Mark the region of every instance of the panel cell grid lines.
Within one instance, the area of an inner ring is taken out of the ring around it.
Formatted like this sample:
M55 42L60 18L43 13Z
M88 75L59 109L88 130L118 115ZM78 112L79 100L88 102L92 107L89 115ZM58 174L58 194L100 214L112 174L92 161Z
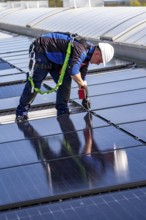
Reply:
M22 123L17 123L14 121L9 121L7 117L14 116L16 107L19 102L20 96L24 87L24 77L27 71L28 55L28 48L33 39L19 36L0 41L1 54L0 71L0 94L1 101L0 106L0 220L23 220L52 219L57 220L64 219L104 219L109 220L118 219L135 220L139 218L143 220L145 216L145 199L146 171L145 160L146 156L144 130L146 123L145 113L146 81L146 69L133 66L124 65L119 68L112 63L110 70L106 68L99 73L99 67L98 71L90 69L90 73L87 77L91 107L89 112L83 108L77 92L78 88L74 81L72 87L69 105L71 109L70 116L56 117L55 107L56 93L42 96L38 95L32 105L31 111L29 112L30 120ZM53 87L54 83L47 78L44 83L49 86ZM46 115L41 110L50 108ZM2 120L3 115L7 118L7 122ZM16 39L15 44L12 44L12 38ZM12 45L6 49L5 44ZM33 118L36 113L39 115Z
M60 159L50 160L47 158L47 154L52 153L49 149L45 150L44 161L41 157L41 152L36 152L42 161L38 162L25 164L18 166L14 166L6 168L0 170L1 179L0 186L1 190L0 194L1 202L1 209L6 209L20 206L36 204L39 202L48 202L65 198L76 197L82 195L86 195L94 193L104 192L110 190L118 190L122 187L125 187L130 184L134 186L143 184L143 179L146 178L145 154L145 145L136 147L118 150L116 151L95 153L91 155L76 156L70 153L72 149L66 149L66 150ZM62 157L65 155L66 158Z
M41 219L45 220L52 219L52 220L59 219L64 219L62 220L69 219L73 220L75 219L79 220L86 219L84 220L92 219L90 220L99 219L109 219L120 220L127 219L136 220L140 217L141 220L145 220L146 212L146 187L136 188L137 189L125 190L106 194L102 194L97 196L92 196L84 198L85 197L78 199L74 199L57 203L35 206L31 208L25 208L20 210L5 212L0 214L0 218L4 220L24 220Z

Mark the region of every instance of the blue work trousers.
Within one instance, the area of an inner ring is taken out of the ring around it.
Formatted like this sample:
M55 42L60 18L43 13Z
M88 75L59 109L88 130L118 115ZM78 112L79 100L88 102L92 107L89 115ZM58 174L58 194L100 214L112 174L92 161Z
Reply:
M61 66L50 62L44 53L37 53L36 51L35 56L35 58L36 62L34 67L33 76L33 78L32 76L36 88L40 88L43 81L46 77L49 72L55 82L56 83L57 83L60 75L59 73L60 73ZM56 104L55 106L57 110L64 110L68 109L68 103L70 95L71 89L71 77L68 71L68 68L67 68L62 85L58 88L56 96ZM30 104L33 102L37 94L38 93L34 92L32 94L32 89L29 81L27 79L27 81L22 94L20 98L20 104L23 108L24 107ZM52 64L52 67L49 69L43 69L41 68L41 64L47 65Z

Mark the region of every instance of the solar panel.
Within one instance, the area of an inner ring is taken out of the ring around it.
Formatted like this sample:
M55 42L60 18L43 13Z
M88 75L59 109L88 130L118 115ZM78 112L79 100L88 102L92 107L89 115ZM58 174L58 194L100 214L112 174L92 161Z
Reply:
M145 85L146 81L146 77L142 77L144 78L133 79L122 81L120 81L108 83L97 85L89 86L89 91L91 96L94 95L94 96L97 95L101 95L114 93L125 91L123 92L133 90L135 89L146 88ZM97 79L98 81L98 76Z
M141 185L146 178L145 156L145 146L123 149L112 152L108 151L101 154L96 154L80 156L68 157L51 161L43 161L40 163L24 165L25 166L12 167L0 170L1 179L0 184L1 191L0 192L0 197L1 209L11 207L17 207L24 204L40 203L42 201L53 201L53 199L70 198L76 196L86 195L97 192L103 192L111 190L120 189L120 187L125 187L137 185ZM69 154L70 149L67 149Z
M29 55L28 51L26 54L22 54L18 53L14 54L16 53L12 53L10 57L10 54L9 57L5 57L5 60L10 63L11 63L15 62L13 63L18 62L22 60L27 59L28 61Z
M5 76L1 76L0 79L0 86L2 84L6 84L20 81L21 82L25 80L26 80L26 74L24 73L20 73L22 74L16 74L14 78L14 75Z
M9 98L3 99L1 99L0 106L0 111L8 110L13 109L15 110L18 104L19 104L20 94L19 92L19 96L15 97L14 96ZM48 95L48 94L43 95L43 96L39 94L37 96L32 104L32 106L40 105L44 104L48 104L53 102L54 104L56 96L56 94L55 93L51 93L51 94ZM11 88L13 88L16 86L12 85L15 86ZM15 93L17 93L16 90Z
M92 121L87 112L80 112L81 106L76 104L81 104L81 100L78 99L77 86L74 81L72 87L71 99L77 102L73 109L70 116L57 119L54 104L55 104L56 94L46 95L42 96L38 95L33 104L31 114L37 113L43 118L37 120L32 117L29 122L18 124L14 123L4 124L0 116L0 210L4 209L17 208L13 211L0 213L0 219L9 220L57 219L97 219L122 219L128 217L128 219L144 219L145 213L145 207L142 205L145 200L144 195L141 196L141 190L133 195L132 190L113 193L107 193L111 190L119 190L123 188L142 186L146 182L145 151L145 146L141 140L136 139L132 136L137 135L145 141L145 114L146 72L145 68L134 68L131 62L118 62L114 60L107 67L107 72L101 64L97 70L93 68L93 74L90 73L87 77L90 98L92 105ZM28 70L28 49L33 38L20 37L16 37L5 41L0 41L0 51L2 59L0 65L0 80L1 84L0 91L0 112L7 115L9 110L14 112L18 103L24 84L18 81L23 79L24 75L22 72ZM61 202L62 198L67 198L66 202L35 206L29 209L28 206L56 200ZM132 134L131 135L116 127L109 125L110 120ZM41 106L49 108L54 114L42 111ZM97 192L106 193L95 197L90 195ZM54 82L46 81L50 86L54 86ZM89 195L90 197L75 199L74 197L80 197ZM27 209L18 209L22 206L27 206ZM135 207L134 212L129 211ZM101 120L102 116L106 120ZM138 202L142 197L142 202Z
M80 151L81 154L89 152L92 150L92 153L96 152L112 150L116 147L118 149L133 147L136 147L141 145L139 142L135 141L132 142L131 138L129 138L129 144L124 142L126 142L126 138L121 140L121 145L116 144L118 141L118 137L113 137L114 141L109 139L109 145L106 146L107 142L103 140L102 134L100 131L101 127L94 129L95 133L99 133L98 141L96 141L95 136L91 137L90 144L90 148L85 148L85 142L88 136L90 131L86 130L82 131L70 131L68 127L69 133L64 134L60 133L66 131L61 130L56 126L56 133L48 135L44 131L44 136L41 136L37 131L32 125L27 123L27 125L18 124L19 131L15 130L12 133L11 137L5 141L1 138L0 149L1 154L0 155L0 168L4 168L6 167L22 165L31 163L35 163L43 159L37 155L42 151L42 158L47 153L47 160L51 160L53 159L65 157L67 156L66 149L61 147L65 146L63 144L64 141L68 143L72 148L70 152L70 156L78 155ZM15 132L18 136L13 136ZM3 137L6 138L6 135ZM107 135L104 136L107 138ZM9 132L9 127L8 130Z
M60 215L64 217L65 220L67 218L72 220L77 219L96 219L98 216L98 219L124 219L122 218L134 220L139 218L143 220L145 219L146 211L146 188L144 187L139 188L128 190L124 190L117 192L112 192L105 195L105 194L75 199L64 201L57 203L41 205L28 208L24 208L19 210L9 211L0 214L0 217L4 220L10 220L19 219L21 220L26 219L30 220L31 219L42 219L47 220L48 218L52 219L56 219L60 220Z
M7 39L0 41L0 53L1 55L5 53L16 52L23 51L23 50L27 51L32 41L32 38L25 37L21 37L17 36L18 37L15 37Z
M87 81L89 86L93 85L94 87L96 84L96 89L94 89L94 91L95 93L99 85L103 86L105 86L101 84L112 83L121 82L122 84L122 81L136 79L142 80L146 75L146 72L144 68L142 69L130 69L118 70L107 72L106 71L102 73L98 74L98 72L93 73L89 75L88 73L87 77ZM77 87L77 84L73 81L72 83L73 87ZM47 84L52 82L48 82L46 81ZM126 82L131 82L129 81L128 81ZM103 92L102 89L101 91ZM90 87L89 88L90 90ZM92 90L91 91L92 93Z
M0 65L0 70L8 69L12 68L11 67L9 64L5 62L1 62Z
M0 79L2 79L2 76L13 75L13 78L15 74L21 73L21 71L15 68L9 68L11 69L0 70Z
M13 123L5 125L1 125L0 128L0 143L7 142L24 139L24 134L23 130L27 129L27 126L30 127L30 134L28 129L28 137L25 137L25 139L31 138L31 134L33 136L38 134L38 137L36 135L36 139L42 136L53 135L61 134L61 133L66 131L71 132L79 131L86 128L88 121L86 122L85 116L88 114L84 112L85 113L81 113L70 115L70 118L63 118L63 123L61 120L59 124L59 122L56 117L46 118L42 119L34 120L25 124L26 123L22 124ZM108 126L107 123L95 117L92 117L92 128L96 128L104 126ZM31 130L34 130L37 132L31 133ZM62 127L63 131L61 129Z
M146 120L143 119L143 121L138 121L134 123L134 122L131 123L121 124L120 127L131 133L137 137L145 142L146 142L145 132L146 126Z
M10 53L5 53L1 54L1 56L4 60L11 59L13 56L15 58L21 56L28 56L28 50L27 49L25 50L15 52L13 51Z
M133 62L121 60L114 58L110 61L110 62L106 64L106 68L102 63L98 65L96 64L91 64L90 62L89 67L89 71L94 70L105 69L103 70L110 68L114 68L112 69L116 68L120 68L123 67L123 68L127 66L133 65Z
M109 108L104 110L95 111L96 113L109 120L116 124L132 122L137 121L145 120L146 118L145 110L146 108L146 103L139 103L141 104L137 104L128 106L123 106L116 108ZM141 97L138 98L141 99Z
M126 106L137 104L137 105L145 102L146 90L146 89L139 89L141 90L136 90L125 92L116 93L112 94L103 95L99 96L101 95L95 97L95 96L90 97L91 105L91 109L95 111L100 114L97 110L100 110L109 109L109 112L111 112L113 111L109 108L113 108L122 107L128 105ZM120 110L120 108L116 110L118 111L117 112L121 111ZM121 113L117 113L118 115L114 117L119 117L117 116ZM101 114L102 115L104 114L104 110ZM111 117L110 115L109 118ZM121 120L120 118L119 120Z
M18 96L20 96L23 90L24 86L24 84L16 84L18 85L13 86L15 85L4 86L0 88L0 97L1 99L13 97Z

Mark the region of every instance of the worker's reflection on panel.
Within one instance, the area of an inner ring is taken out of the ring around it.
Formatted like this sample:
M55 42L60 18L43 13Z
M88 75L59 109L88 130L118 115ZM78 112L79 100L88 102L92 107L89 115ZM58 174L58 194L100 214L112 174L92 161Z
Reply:
M34 148L38 158L42 165L46 174L47 181L48 181L51 193L53 191L52 184L51 170L50 165L48 160L47 162L47 158L49 158L50 154L49 152L48 143L47 139L40 136L39 134L29 122L30 121L24 121L20 123L17 123L19 129L23 132L25 137L31 142L31 146Z
M98 147L96 142L93 137L92 122L92 115L89 113L87 113L84 118L85 122L85 130L76 132L73 122L69 116L64 116L57 119L63 134L47 137L43 137L39 135L39 134L28 121L24 122L18 124L19 129L23 132L25 137L30 140L31 144L35 150L37 154L38 159L41 161L46 173L50 188L54 191L60 187L62 191L65 190L67 185L77 188L87 187L91 188L97 185L100 179L105 175L107 170L112 169L119 178L122 173L121 177L126 176L128 169L128 162L126 152L123 150L116 150L116 145L114 145L115 151L110 151L104 152L100 151ZM53 148L56 143L57 140L60 146L59 149L59 153L56 153ZM81 137L84 137L84 144L82 147ZM63 135L63 138L58 138Z
M115 143L114 145L114 169L115 173L119 179L123 179L123 178L127 179L128 175L128 160L126 152L124 149L117 150L117 147Z
M68 155L73 156L70 161L72 161L72 164L74 164L74 167L70 168L76 170L74 174L74 176L78 178L78 179L80 183L82 178L82 182L87 183L88 183L88 186L92 188L93 184L93 183L97 183L101 177L102 177L105 170L104 161L102 155L99 150L92 136L92 115L89 113L87 113L84 118L85 122L85 128L84 130L77 133L75 130L74 126L70 118L67 115L65 121L63 117L59 117L58 120L59 123L65 139L66 141L65 145L62 147L66 148L66 151L68 151ZM84 140L84 144L83 147L79 139L79 133L83 133ZM70 125L70 131L73 131L68 133L67 134L68 127L69 123ZM74 154L72 152L74 148L78 148L76 152L73 152L77 154ZM70 173L73 171L69 171ZM76 139L76 144L75 142Z

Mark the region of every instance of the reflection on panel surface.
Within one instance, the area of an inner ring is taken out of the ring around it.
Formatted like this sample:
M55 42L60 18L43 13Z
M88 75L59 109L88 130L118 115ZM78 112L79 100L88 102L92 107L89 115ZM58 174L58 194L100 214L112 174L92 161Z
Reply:
M80 114L69 117L52 118L23 123L1 126L3 132L4 126L9 134L8 128L12 131L11 135L15 134L19 141L14 141L2 144L0 144L0 174L1 178L0 185L0 203L1 207L4 205L27 201L49 197L59 196L70 193L80 193L87 190L98 190L107 187L128 183L132 181L140 181L145 178L145 168L143 166L145 155L145 148L140 147L140 143L121 131L111 126L109 126L104 122L96 117L91 117L90 113L80 113ZM133 172L137 164L137 173ZM58 128L58 135L56 134Z
M0 144L0 169L7 167L17 166L36 163L41 161L41 160L45 161L56 160L62 158L71 157L77 155L94 153L99 152L111 151L116 148L117 149L122 149L132 147L137 147L141 143L133 139L133 138L111 126L106 125L99 119L94 118L94 124L95 128L92 128L88 118L86 116L84 123L84 127L80 120L81 124L75 125L76 118L72 117L75 121L68 118L61 117L61 119L57 121L58 124L54 123L55 128L56 133L53 134L48 131L53 132L53 127L47 129L47 126L42 126L49 132L44 135L40 134L38 125L40 126L38 119L38 124L26 122L24 123L19 123L16 131L13 126L13 130L16 134L19 141L11 140L11 142L5 142ZM96 127L100 125L100 127Z
M0 92L1 90L0 94L0 98L2 99L11 97L20 96L23 90L24 86L24 84L17 84L19 85L14 85L4 86L0 88Z
M8 63L4 62L1 62L0 60L0 70L9 69L11 69L11 67Z
M1 190L0 193L0 204L2 209L2 205L10 204L20 202L46 197L50 196L50 201L51 196L60 197L66 194L72 193L76 193L80 194L87 190L94 190L99 191L106 187L116 186L120 184L126 184L132 182L141 181L146 178L146 172L145 159L146 155L145 146L143 147L139 147L126 149L122 149L115 151L109 151L100 154L96 153L82 156L76 156L69 158L64 158L51 161L45 161L43 160L39 163L31 165L16 167L5 169L0 170L0 174L1 178L0 185Z
M42 136L62 134L62 132L72 132L84 129L86 128L87 121L88 117L87 113L77 113L79 114L74 114L69 117L63 117L62 120L63 122L59 124L59 122L56 117L47 118L43 119L35 120L28 122L28 127L30 127L30 133L27 127L27 122L23 125L15 123L0 126L0 143L13 141L18 140L26 139L36 137L37 135L41 137ZM108 124L102 120L98 118L93 116L91 120L92 126L92 128L100 127L104 126L108 126ZM62 131L61 126L62 124L64 131ZM26 134L23 133L27 131L27 136L25 137ZM35 129L35 132L32 130ZM90 124L90 119L89 122Z

